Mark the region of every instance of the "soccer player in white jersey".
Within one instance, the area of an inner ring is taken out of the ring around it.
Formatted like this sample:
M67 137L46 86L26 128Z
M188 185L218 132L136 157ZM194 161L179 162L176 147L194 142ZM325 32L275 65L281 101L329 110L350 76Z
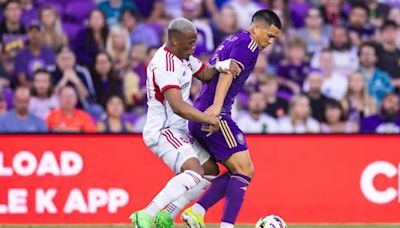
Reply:
M171 168L177 175L172 178L150 203L147 207L132 214L130 218L135 226L141 228L150 228L156 217L168 214L163 208L178 199L193 200L193 195L198 196L190 191L200 192L209 185L212 178L204 176L204 170L207 169L206 174L218 175L218 166L210 159L210 155L188 134L188 120L199 122L204 124L203 130L209 134L216 132L219 128L219 118L209 116L196 109L188 103L189 99L192 76L204 81L209 81L218 71L236 74L235 71L240 71L239 67L230 60L221 61L213 67L206 66L192 56L197 38L197 30L191 22L183 18L177 18L168 25L168 41L155 54L147 68L147 88L148 108L147 119L143 133L145 144ZM172 227L172 218L168 224L155 224L159 227ZM166 222L165 218L160 220ZM186 194L188 199L184 199Z

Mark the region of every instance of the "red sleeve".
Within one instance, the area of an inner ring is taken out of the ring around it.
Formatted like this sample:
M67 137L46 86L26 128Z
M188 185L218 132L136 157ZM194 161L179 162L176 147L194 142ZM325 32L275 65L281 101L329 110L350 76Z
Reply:
M173 88L178 89L179 89L180 91L181 87L177 85L168 85L164 86L161 90L162 95L166 90Z
M192 75L195 77L197 77L205 68L205 64L202 64L200 68Z

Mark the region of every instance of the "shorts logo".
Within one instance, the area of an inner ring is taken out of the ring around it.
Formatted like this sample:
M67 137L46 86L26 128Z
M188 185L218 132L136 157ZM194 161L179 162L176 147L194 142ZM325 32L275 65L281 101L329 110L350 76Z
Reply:
M245 138L243 134L241 133L240 133L236 135L237 140L241 145L245 145L246 141L245 143Z

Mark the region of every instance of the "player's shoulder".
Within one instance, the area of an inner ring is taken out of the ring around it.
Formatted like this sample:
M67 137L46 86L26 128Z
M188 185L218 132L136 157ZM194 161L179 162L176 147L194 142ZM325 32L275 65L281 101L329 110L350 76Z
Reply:
M151 61L151 64L152 68L156 68L163 71L170 72L174 72L179 71L182 66L182 63L181 65L182 60L180 59L172 53L169 49L164 46L161 46L154 55Z
M235 46L239 46L243 48L245 48L251 52L256 53L257 53L258 47L256 41L252 38L250 33L247 31L241 31L237 33L232 35L225 40L230 40L230 41L235 43Z

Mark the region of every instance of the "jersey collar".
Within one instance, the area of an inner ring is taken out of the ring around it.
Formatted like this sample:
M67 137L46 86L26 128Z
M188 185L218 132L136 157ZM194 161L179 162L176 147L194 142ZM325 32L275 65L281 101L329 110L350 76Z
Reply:
M182 59L175 55L164 45L164 50L173 55L177 58L182 62L183 62L183 59Z

